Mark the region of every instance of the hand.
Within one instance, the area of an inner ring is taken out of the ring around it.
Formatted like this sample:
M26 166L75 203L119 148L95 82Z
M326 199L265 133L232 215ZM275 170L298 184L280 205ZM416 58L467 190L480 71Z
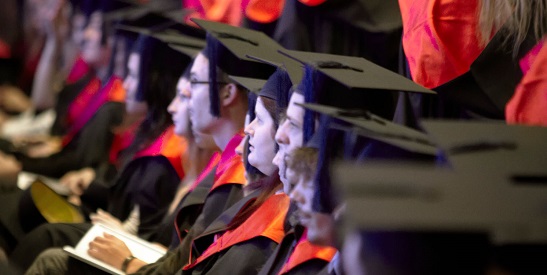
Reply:
M109 213L100 209L98 209L97 213L93 214L90 215L90 218L93 224L101 224L107 226L111 228L120 230L125 231L122 222L118 219L114 217Z
M119 269L120 269L125 259L132 254L131 252L124 242L112 235L104 233L103 237L98 236L91 242L89 244L88 254L93 257Z
M94 170L90 168L85 168L83 169L69 172L59 179L60 183L68 187L72 195L81 196L91 183L95 179L96 175Z

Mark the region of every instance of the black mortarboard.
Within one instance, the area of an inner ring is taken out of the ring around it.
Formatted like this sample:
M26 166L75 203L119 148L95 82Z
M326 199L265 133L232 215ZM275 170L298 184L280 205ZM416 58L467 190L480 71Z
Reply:
M204 52L209 60L209 78L210 82L211 114L219 117L220 111L220 105L218 97L217 67L227 74L235 76L240 76L266 79L274 72L274 68L270 65L254 61L246 56L251 55L261 58L275 58L277 50L281 49L281 46L263 33L248 29L236 27L220 23L196 19L192 19L195 23L207 32L207 46Z
M375 114L388 119L392 119L395 103L395 94L400 91L432 94L436 93L419 85L404 77L377 65L363 58L326 54L306 52L283 50L282 53L304 64L305 68L304 77L299 89L304 94L306 102L323 104L343 108L368 110ZM304 122L304 139L305 143L313 135L315 122L313 112L306 111Z
M414 231L447 232L480 232L489 234L493 242L498 244L509 243L547 243L547 213L543 210L547 200L547 187L543 185L518 185L511 178L502 174L492 173L461 172L414 165L399 165L391 163L371 163L366 166L358 165L345 165L335 166L334 181L342 189L347 205L348 222L359 229L369 231Z
M520 60L537 42L530 33L526 38L519 49L518 55L514 57L512 47L513 43L506 43L507 37L507 33L502 30L495 35L480 55L471 65L469 71L453 80L438 87L433 89L438 92L439 96L447 101L456 103L480 115L491 118L498 119L505 119L505 106L512 96L522 76L522 72L516 60Z
M519 126L495 122L431 121L425 120L423 126L426 131L442 150L442 156L457 171L482 171L482 173L493 171L500 174L505 174L521 181L540 181L547 182L547 142L547 128L543 127Z
M302 64L280 54L276 55L271 54L276 58L265 59L251 55L246 55L250 58L263 63L268 64L276 68L276 71L269 77L267 82L262 90L260 95L271 99L275 101L277 106L278 112L282 112L288 105L293 88L301 82L303 75L303 69Z
M145 26L125 25L126 24L117 26L117 28L138 33L143 34L154 37L166 43L183 46L191 48L199 49L200 52L204 48L206 44L205 40L188 35L185 34L173 29L169 28L164 29L163 26L157 26L153 25Z
M186 55L192 59L193 60L201 51L201 49L177 44L168 44L170 47Z
M337 204L337 197L332 189L331 170L330 164L334 159L341 158L348 160L358 160L364 162L380 159L402 161L433 161L437 151L436 147L430 142L427 135L414 129L397 124L366 111L350 111L328 106L316 104L302 104L303 107L321 114L319 128L307 146L319 148L319 158L315 183L316 190L312 206L315 211L330 213ZM332 144L344 144L341 146L332 146Z

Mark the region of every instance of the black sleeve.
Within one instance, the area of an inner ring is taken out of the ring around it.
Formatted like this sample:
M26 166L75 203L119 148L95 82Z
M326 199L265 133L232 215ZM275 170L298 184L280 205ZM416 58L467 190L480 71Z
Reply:
M110 102L105 104L100 108L92 119L87 123L76 137L64 148L59 152L50 156L42 158L33 158L25 156L19 156L19 160L22 164L23 170L51 177L58 178L62 176L68 171L77 170L86 167L96 167L102 163L108 161L110 148L113 138L112 128L120 124L123 116L123 104L115 102Z
M196 266L192 273L183 271L183 274L208 274L212 275L219 274L231 274L236 275L257 274L274 250L277 245L277 243L268 238L262 237L258 237L248 241L234 245L217 257L212 257L210 261L205 261Z

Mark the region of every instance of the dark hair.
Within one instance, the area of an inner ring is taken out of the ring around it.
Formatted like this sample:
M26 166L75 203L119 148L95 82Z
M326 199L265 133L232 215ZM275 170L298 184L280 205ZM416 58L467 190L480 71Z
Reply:
M172 123L171 117L167 110L168 106L175 95L177 82L183 71L189 63L189 58L175 51L166 44L155 38L143 35L140 35L130 53L135 53L140 55L139 74L139 84L137 90L137 100L146 102L148 106L148 112L145 119L139 127L135 139L130 147L133 150L127 150L133 153L144 148L150 144L166 130Z
M252 202L253 203L236 214L236 215L228 225L227 230L231 230L236 228L249 218L268 198L281 188L282 184L279 176L278 169L272 175L263 178L256 182L252 183L253 185L258 186L263 190L258 197Z

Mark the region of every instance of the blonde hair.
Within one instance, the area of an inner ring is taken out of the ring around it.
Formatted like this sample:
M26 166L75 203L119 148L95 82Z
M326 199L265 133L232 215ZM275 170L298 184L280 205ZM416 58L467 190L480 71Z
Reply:
M521 45L524 41L530 30L534 37L538 42L547 31L547 0L481 0L481 4L479 18L480 37L485 46L490 39L493 33L501 30L506 32L504 43L512 43L513 55L516 56Z

